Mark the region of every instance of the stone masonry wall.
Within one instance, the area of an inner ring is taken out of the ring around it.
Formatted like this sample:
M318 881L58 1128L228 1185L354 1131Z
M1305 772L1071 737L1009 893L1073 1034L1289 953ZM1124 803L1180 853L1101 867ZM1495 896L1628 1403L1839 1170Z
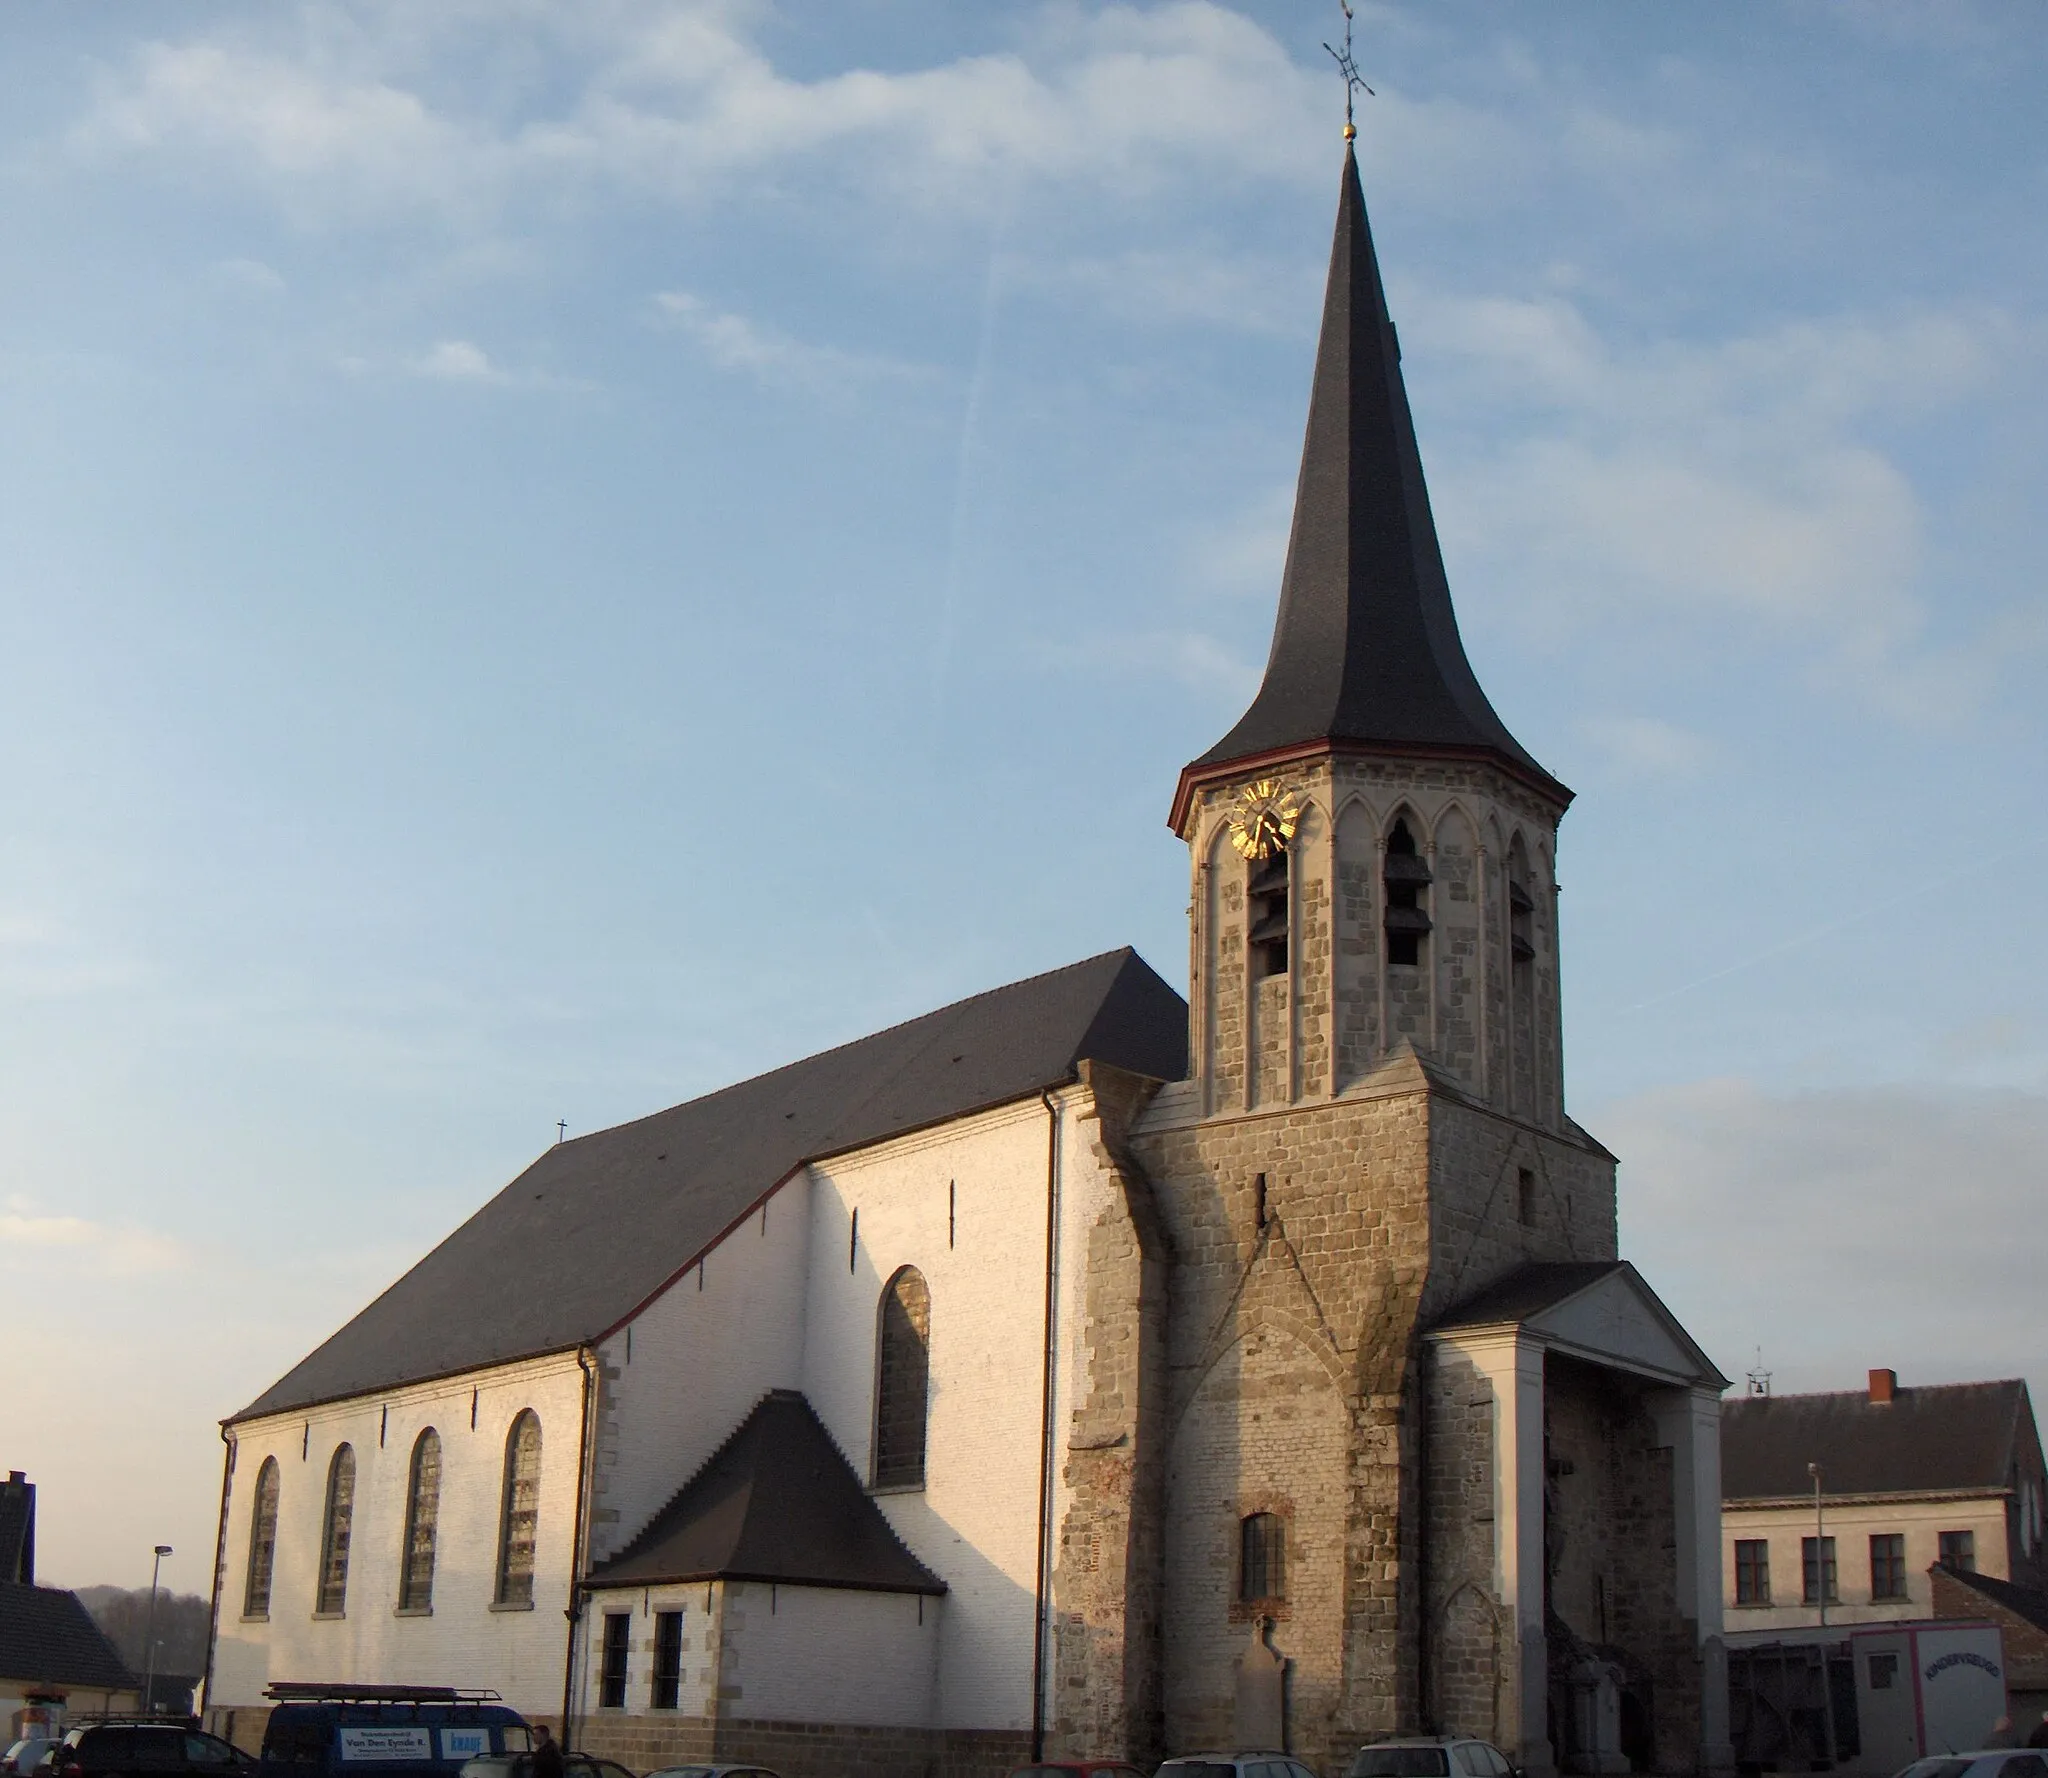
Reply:
M1461 1352L1435 1347L1427 1379L1427 1422L1424 1442L1427 1467L1427 1685L1433 1720L1443 1732L1480 1737L1502 1747L1514 1746L1515 1676L1512 1621L1495 1590L1496 1483L1494 1446L1496 1405L1492 1385Z

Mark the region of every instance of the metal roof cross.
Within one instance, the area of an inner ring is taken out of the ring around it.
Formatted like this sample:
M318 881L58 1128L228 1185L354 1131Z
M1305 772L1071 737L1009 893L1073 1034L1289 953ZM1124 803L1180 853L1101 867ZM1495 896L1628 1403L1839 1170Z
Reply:
M1345 140L1355 140L1354 102L1355 92L1362 90L1370 96L1376 96L1363 79L1353 54L1353 9L1351 0L1338 0L1346 22L1342 51L1325 41L1323 47L1332 57L1345 81L1346 101Z

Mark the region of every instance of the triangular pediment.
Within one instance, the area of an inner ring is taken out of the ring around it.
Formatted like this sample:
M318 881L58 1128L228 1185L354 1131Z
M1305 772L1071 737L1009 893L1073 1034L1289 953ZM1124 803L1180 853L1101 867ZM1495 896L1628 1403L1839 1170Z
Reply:
M1548 1347L1606 1365L1686 1383L1724 1382L1716 1368L1630 1265L1620 1265L1590 1285L1530 1317L1524 1325Z
M1437 1332L1448 1335L1513 1328L1550 1351L1674 1384L1723 1388L1728 1382L1631 1264L1618 1261L1527 1264L1500 1278L1441 1320Z

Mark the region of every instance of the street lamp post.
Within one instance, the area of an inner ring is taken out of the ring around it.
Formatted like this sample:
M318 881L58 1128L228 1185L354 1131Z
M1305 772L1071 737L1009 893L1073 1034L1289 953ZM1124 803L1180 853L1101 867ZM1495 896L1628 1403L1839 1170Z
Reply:
M145 1665L145 1681L142 1706L145 1713L154 1714L153 1684L156 1649L154 1624L158 1587L158 1576L162 1559L175 1553L170 1545L156 1545L154 1554L146 1636Z

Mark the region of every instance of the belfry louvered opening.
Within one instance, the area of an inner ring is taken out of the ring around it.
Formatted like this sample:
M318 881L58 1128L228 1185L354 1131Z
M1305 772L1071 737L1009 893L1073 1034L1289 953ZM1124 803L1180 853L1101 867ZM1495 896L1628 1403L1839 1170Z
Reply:
M1386 957L1390 965L1415 966L1420 963L1423 944L1432 927L1427 907L1427 892L1434 878L1421 855L1406 817L1397 820L1387 839L1384 866Z
M1254 980L1285 973L1289 964L1290 853L1281 845L1267 858L1251 862L1247 891L1249 925L1247 942Z

